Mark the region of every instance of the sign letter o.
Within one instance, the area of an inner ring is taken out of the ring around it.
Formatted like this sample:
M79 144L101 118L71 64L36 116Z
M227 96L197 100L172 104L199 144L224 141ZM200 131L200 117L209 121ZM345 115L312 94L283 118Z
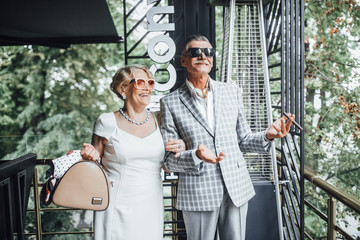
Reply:
M148 44L148 54L150 58L154 61L158 63L165 63L170 61L174 56L176 51L176 47L174 41L169 37L165 35L158 35L150 40ZM162 42L163 42L167 44L169 48L169 52L168 50L165 55L159 55L155 53L155 47L157 43Z
M174 67L172 64L169 64L167 68L167 70L169 74L169 78L168 82L164 83L156 83L155 88L156 91L164 92L169 90L175 85L177 77L175 68ZM149 70L153 73L154 77L157 70L157 67L154 65L152 65Z

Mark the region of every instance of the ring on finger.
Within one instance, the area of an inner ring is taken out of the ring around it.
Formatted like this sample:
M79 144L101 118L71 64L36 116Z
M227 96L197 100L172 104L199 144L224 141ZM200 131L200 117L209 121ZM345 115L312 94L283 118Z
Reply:
M280 131L276 133L278 134L276 135L281 135L283 133Z
M179 144L178 145L179 150L181 147L182 149L182 144L181 143Z

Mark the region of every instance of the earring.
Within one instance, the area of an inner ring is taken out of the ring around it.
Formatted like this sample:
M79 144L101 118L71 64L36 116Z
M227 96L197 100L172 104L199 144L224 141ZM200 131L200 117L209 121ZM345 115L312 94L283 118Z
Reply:
M122 96L123 100L127 99L126 98L126 95L124 93Z

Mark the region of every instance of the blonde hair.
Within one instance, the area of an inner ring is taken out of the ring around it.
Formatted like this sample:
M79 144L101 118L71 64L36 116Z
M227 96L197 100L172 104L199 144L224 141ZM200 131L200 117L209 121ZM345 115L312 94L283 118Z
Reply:
M111 91L113 91L120 99L124 100L122 96L117 90L120 85L125 82L128 81L132 80L134 77L134 71L138 69L141 70L142 70L149 76L147 77L153 78L153 75L146 66L137 64L133 64L135 65L128 65L119 69L118 70L112 78L112 83L111 81L110 87Z

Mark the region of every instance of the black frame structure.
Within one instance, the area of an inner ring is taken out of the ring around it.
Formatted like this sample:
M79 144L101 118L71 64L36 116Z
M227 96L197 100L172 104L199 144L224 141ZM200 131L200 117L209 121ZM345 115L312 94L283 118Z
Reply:
M31 153L10 161L0 162L0 239L9 240L17 236L17 239L25 239L24 234L25 218L29 197L31 184L32 182L36 160L36 154Z
M304 126L304 31L304 0L275 0L263 2L264 10L264 21L266 40L267 53L269 66L269 78L271 90L272 107L279 116L284 112L290 112L296 114L296 120L302 126ZM278 161L279 171L279 177L282 184L280 191L282 203L281 209L282 213L284 228L283 235L285 239L304 239L304 136L304 132L293 126L288 136L281 140L281 145L275 149L281 156Z
M161 34L170 36L173 39L176 46L176 53L171 62L175 67L177 74L177 80L175 86L171 89L173 90L177 89L185 81L186 75L185 71L180 62L182 45L185 41L186 37L192 34L201 34L207 37L216 49L215 40L216 35L215 30L215 10L214 6L211 6L208 1L200 0L184 0L180 1L174 0L155 0L151 7L159 7L161 2L162 5L174 6L174 14L163 14L157 19L156 23L161 23L164 18L168 17L170 22L175 23L175 31L165 31ZM141 35L136 35L136 39L132 38L135 32L142 24L146 23L146 12L141 12L141 14L131 27L128 22L135 19L135 12L140 10L145 0L140 0L130 8L128 7L127 0L123 0L123 18L125 65L138 59L149 59L150 57L146 51L135 54L133 50L147 43L145 39L149 36L149 32L145 32ZM210 74L212 78L215 78L216 65L214 61L213 69ZM167 71L163 67L157 70L160 71Z
M283 112L295 113L297 122L304 127L304 0L257 0L263 7L263 22L265 30L266 52L271 93L271 102L274 118L279 118ZM280 182L281 208L283 223L283 239L304 239L304 132L292 126L289 136L281 140L281 144L276 147L278 159L278 165ZM181 55L179 47L187 35L197 33L205 35L211 42L215 43L215 16L214 5L228 5L230 0L211 0L207 1L197 0L187 0L181 1L171 0L153 1L153 7L166 3L175 7L175 13L168 16L162 15L157 22L161 22L163 18L168 17L170 22L175 23L175 32L164 31L163 35L169 35L174 41L177 47L175 56L172 62L176 69L178 78L173 90L180 86L184 80L184 70L177 62ZM140 0L131 9L127 10L127 1L123 0L124 16L125 63L138 59L149 59L148 55L145 50L142 54L134 55L134 49L140 46L149 33L146 33L142 36L138 36L136 42L130 46L130 35L147 19L145 14L128 30L128 22L131 18L131 14L144 2ZM237 0L246 3L250 1ZM161 71L167 71L164 69L157 69Z
M114 22L109 10L106 0L80 0L74 1L70 0L56 1L39 0L33 1L20 0L18 1L0 1L0 46L8 46L37 45L60 48L68 48L73 44L102 43L122 43L123 37L118 35Z

